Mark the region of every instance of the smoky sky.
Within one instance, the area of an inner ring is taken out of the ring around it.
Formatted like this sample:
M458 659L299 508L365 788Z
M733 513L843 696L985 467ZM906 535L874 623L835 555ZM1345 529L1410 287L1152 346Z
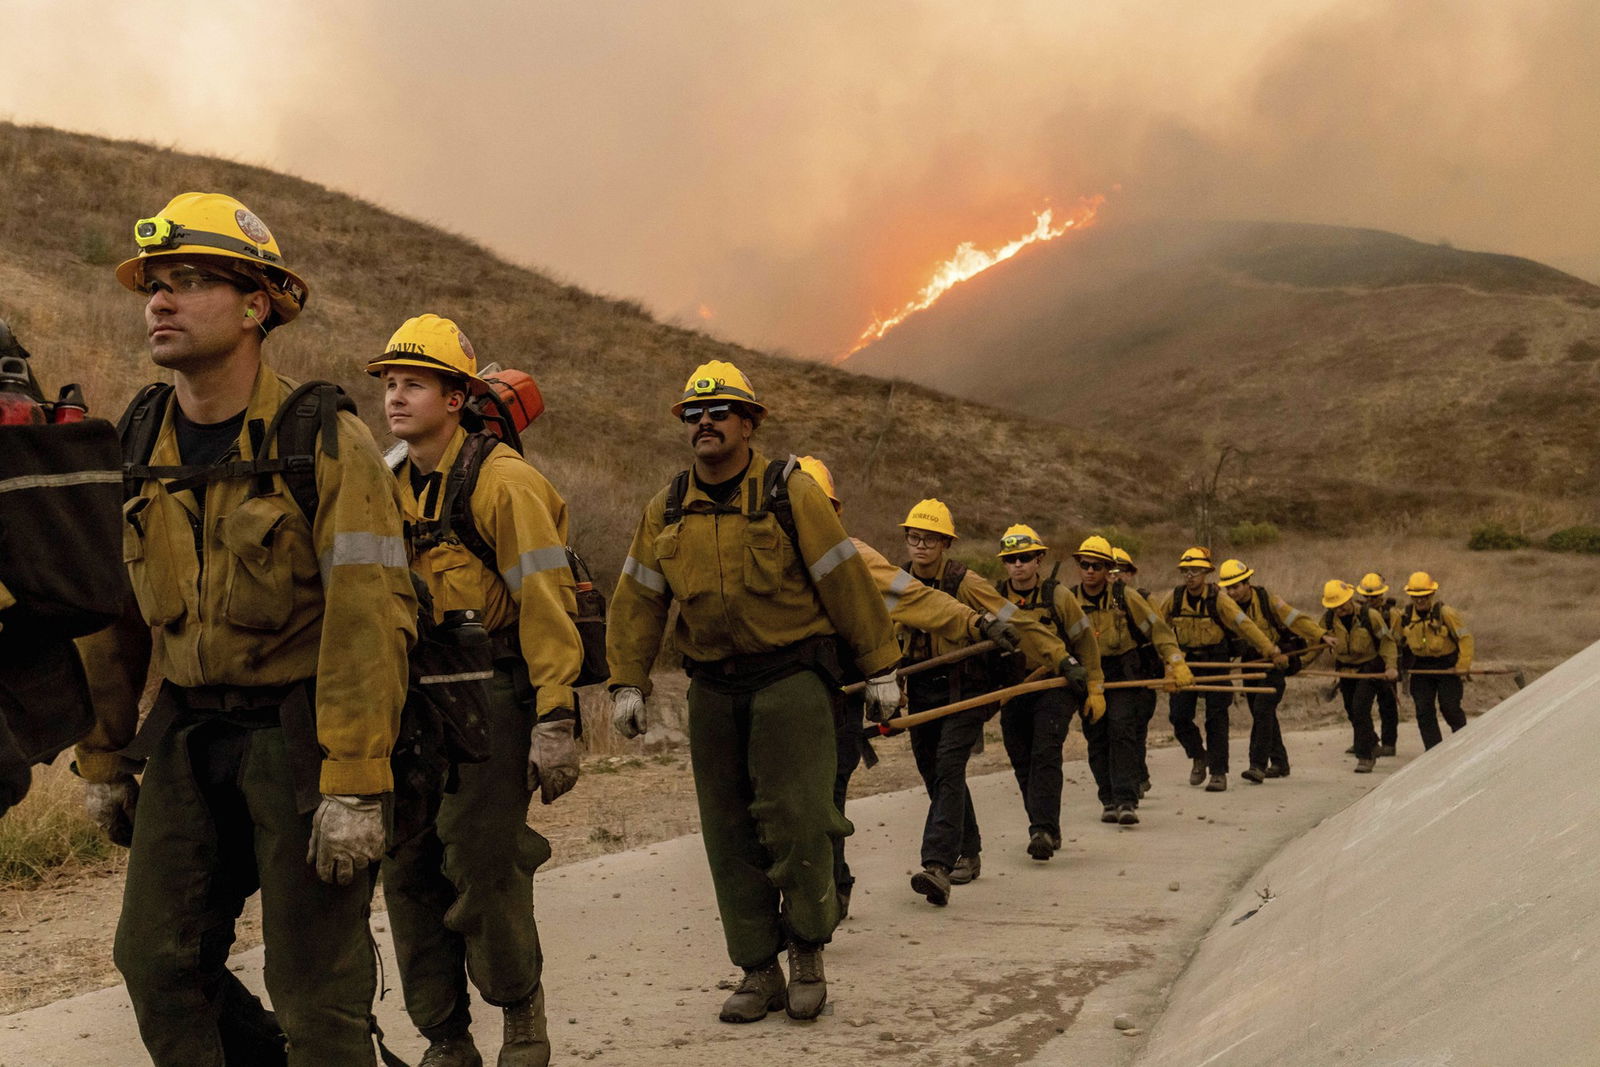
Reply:
M1600 219L1590 192L1600 171L1600 81L1594 73L1600 6L1591 0L1245 0L1113 2L928 0L771 3L730 0L442 5L403 0L253 5L248 16L208 0L127 6L88 0L11 0L0 8L0 116L253 161L320 182L476 239L506 257L736 341L823 358L845 349L874 313L894 310L961 241L995 246L1032 228L1034 210L1106 194L1105 221L1163 216L1283 219L1375 227L1464 247L1522 254L1591 276L1600 275ZM130 220L160 205L128 204Z

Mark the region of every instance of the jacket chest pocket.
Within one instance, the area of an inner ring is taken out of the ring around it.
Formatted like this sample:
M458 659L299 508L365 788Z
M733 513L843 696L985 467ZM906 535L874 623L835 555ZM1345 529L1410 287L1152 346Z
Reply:
M224 615L230 623L245 629L277 632L287 623L293 608L294 568L286 526L291 516L271 497L255 497L246 500L218 522L218 537L226 551L220 556L226 571L224 582Z
M683 538L683 521L665 528L655 536L653 547L661 574L666 578L671 595L686 602L714 590L712 572L716 565L714 558L708 560L705 553L690 551Z
M159 490L154 497L138 496L123 505L123 558L139 608L148 625L167 626L185 614L184 589L198 569L193 530L188 512L169 494Z
M432 548L418 559L416 566L433 598L436 622L443 622L443 612L461 610L485 611L487 605L489 574L478 559L458 541L450 540Z
M743 582L748 591L757 595L771 595L777 593L781 587L787 561L784 549L784 538L776 527L776 520L768 518L746 527L743 536Z

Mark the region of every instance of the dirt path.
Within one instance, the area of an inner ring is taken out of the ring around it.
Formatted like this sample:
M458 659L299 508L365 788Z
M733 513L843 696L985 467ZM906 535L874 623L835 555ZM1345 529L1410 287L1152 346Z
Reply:
M1294 777L1252 788L1234 778L1227 794L1207 794L1184 785L1188 763L1175 748L1152 753L1156 788L1146 802L1144 825L1126 829L1101 825L1084 764L1068 764L1067 848L1049 864L1034 863L1023 854L1026 827L1010 773L991 774L972 781L987 844L983 877L958 892L949 909L934 909L906 887L926 802L917 788L852 802L851 861L861 879L852 912L828 953L832 1010L817 1024L797 1024L781 1017L738 1029L717 1023L714 1014L734 971L726 961L699 840L694 834L541 872L538 888L552 1031L560 1059L718 1067L799 1051L838 1063L979 1064L1041 1062L1129 1063L1197 941L1232 895L1281 845L1381 782L1419 746L1403 736L1401 756L1370 776L1351 775L1345 728L1289 736ZM113 987L0 1019L0 1067L143 1063L123 990ZM392 992L378 1010L401 1055L418 1056L421 1047ZM476 1031L486 1054L497 1045L498 1020L481 1009ZM234 960L248 982L259 983L260 949ZM1136 1026L1126 1037L1111 1021L1125 1012ZM379 916L380 942L388 950L386 924Z

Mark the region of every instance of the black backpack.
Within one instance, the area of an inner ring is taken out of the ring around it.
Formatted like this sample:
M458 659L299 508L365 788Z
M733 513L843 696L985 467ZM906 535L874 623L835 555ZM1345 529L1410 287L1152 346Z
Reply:
M752 522L771 512L799 555L798 535L787 485L789 477L798 467L798 457L790 454L785 462L769 462L763 477L759 497L746 501L742 508L732 503L714 505L714 513L744 513ZM670 526L681 521L684 516L684 500L688 490L691 471L686 469L677 473L669 484L668 493L663 510L663 525Z
M1285 676L1291 676L1298 673L1305 665L1306 658L1292 654L1308 648L1307 640L1290 629L1278 618L1272 607L1269 594L1262 586L1252 586L1252 594L1263 618L1269 623L1273 632L1274 642L1282 652L1290 654L1289 666L1284 670ZM1248 650L1241 648L1241 654L1248 655Z

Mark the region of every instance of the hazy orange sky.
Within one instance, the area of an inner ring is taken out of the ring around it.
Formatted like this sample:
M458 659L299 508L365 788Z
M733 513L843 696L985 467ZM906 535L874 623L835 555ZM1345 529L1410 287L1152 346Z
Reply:
M874 314L896 308L962 240L995 245L1032 229L1035 209L1105 192L1107 220L1165 214L1312 221L1383 228L1463 247L1524 254L1591 277L1600 276L1600 218L1593 195L1600 169L1600 4L1592 0L1103 0L865 0L423 4L408 0L283 1L251 7L185 0L152 5L79 0L7 0L0 8L0 116L235 157L294 173L474 237L510 258L735 340L822 358L845 348ZM128 204L129 217L157 209L172 190L152 190L150 203Z

